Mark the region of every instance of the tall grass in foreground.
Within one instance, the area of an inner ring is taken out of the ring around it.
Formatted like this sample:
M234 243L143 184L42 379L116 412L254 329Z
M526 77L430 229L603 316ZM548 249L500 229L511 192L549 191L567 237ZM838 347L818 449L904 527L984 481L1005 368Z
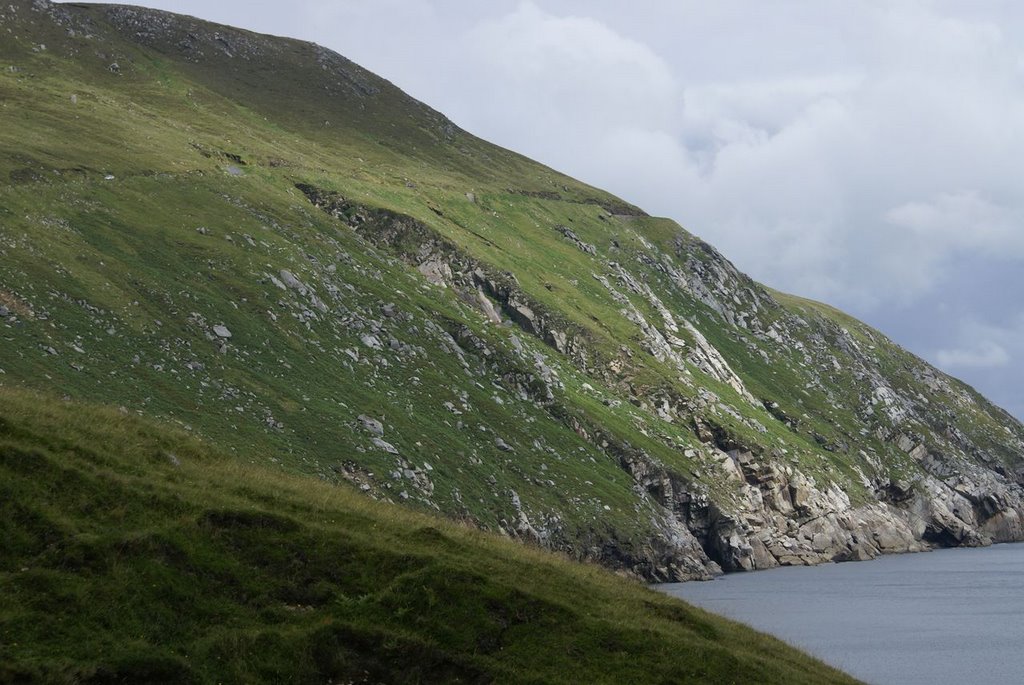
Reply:
M113 410L61 401L25 392L0 389L0 682L580 682L837 683L851 680L776 640L654 592L633 581L447 521L375 502L346 488L246 464L177 431Z

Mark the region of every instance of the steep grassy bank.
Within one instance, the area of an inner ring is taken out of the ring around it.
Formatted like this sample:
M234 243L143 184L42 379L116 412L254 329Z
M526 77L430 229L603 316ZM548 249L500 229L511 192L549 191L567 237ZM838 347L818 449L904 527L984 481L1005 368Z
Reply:
M843 683L851 680L771 638L663 596L615 575L439 519L369 500L349 489L241 463L180 432L120 412L11 390L0 390L0 683L40 681L73 683L328 682L578 682Z

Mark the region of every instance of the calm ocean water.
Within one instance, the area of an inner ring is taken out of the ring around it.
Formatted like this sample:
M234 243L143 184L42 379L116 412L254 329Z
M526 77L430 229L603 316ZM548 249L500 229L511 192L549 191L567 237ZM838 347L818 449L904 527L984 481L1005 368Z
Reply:
M774 635L869 683L896 685L954 683L1024 683L1024 544L1010 544L978 549L956 549L917 554L888 556L872 561L732 574L713 581L661 585L656 588Z

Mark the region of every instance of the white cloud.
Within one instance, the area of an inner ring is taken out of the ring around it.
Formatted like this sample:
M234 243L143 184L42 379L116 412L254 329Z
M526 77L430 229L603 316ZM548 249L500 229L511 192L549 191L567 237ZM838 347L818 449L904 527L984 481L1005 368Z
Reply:
M1011 360L1009 353L1000 345L991 341L982 341L970 348L963 349L939 350L936 355L939 365L951 371L962 369L986 369L1006 366Z
M1018 214L1020 210L997 205L984 198L975 189L937 194L931 201L913 201L891 209L884 216L887 222L894 226L907 229L932 246L944 249L975 249L995 252L1005 256L1006 252L1021 253L1024 249L1024 227Z
M833 97L837 97L856 89L861 79L858 75L835 74L815 77L794 78L784 77L769 81L746 81L689 86L683 93L685 115L680 122L686 145L699 144L706 140L713 140L723 146L736 142L763 142L780 131L816 104Z
M523 2L513 12L496 19L483 21L468 33L464 44L468 55L473 55L473 68L484 72L494 85L490 92L517 113L526 107L540 107L569 123L596 121L605 126L627 125L639 127L658 127L671 123L675 81L668 66L644 44L620 35L599 21L588 17L558 16L545 12L530 2Z
M543 161L566 172L599 184L605 175L624 180L619 167L645 163L638 153L655 151L648 145L635 152L623 150L623 141L633 138L640 142L661 138L668 149L676 147L669 132L677 118L678 89L667 63L640 42L624 37L594 18L552 15L531 2L524 2L505 14L481 21L451 43L449 48L461 57L450 62L448 80L459 85L450 89L448 114L467 129ZM676 163L685 158L668 151Z

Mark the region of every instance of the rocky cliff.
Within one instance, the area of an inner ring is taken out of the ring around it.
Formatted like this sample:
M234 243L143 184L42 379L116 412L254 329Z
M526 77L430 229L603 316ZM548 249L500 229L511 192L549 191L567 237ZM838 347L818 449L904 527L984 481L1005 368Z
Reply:
M716 250L675 224L462 131L448 119L338 55L307 43L264 36L147 9L15 1L0 9L0 99L5 117L0 142L0 325L4 334L0 382L56 391L171 420L222 443L245 459L264 461L355 487L369 496L432 510L655 580L701 579L719 572L870 558L879 554L1024 539L1024 426L974 392L860 323L827 306L771 291L740 273Z

